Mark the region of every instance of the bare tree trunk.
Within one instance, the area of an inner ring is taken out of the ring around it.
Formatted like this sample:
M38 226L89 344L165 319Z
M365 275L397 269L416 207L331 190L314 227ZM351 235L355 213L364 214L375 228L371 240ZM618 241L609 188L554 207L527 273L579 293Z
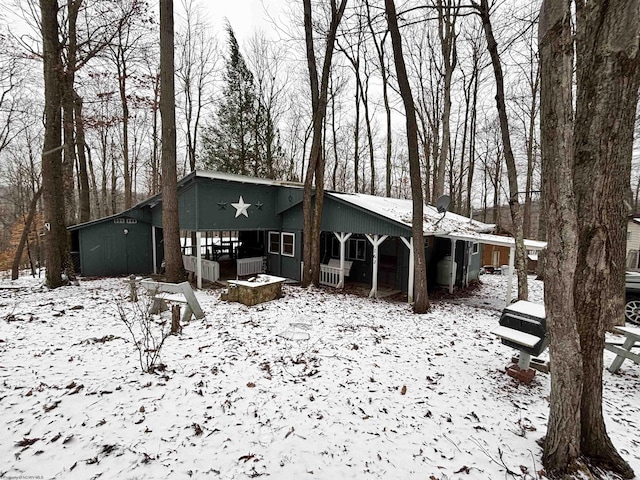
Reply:
M577 237L557 247L560 252L548 252L545 282L552 287L560 270L566 284L554 292L565 295L573 285L572 298L548 298L547 318L563 317L558 323L567 321L566 315L575 315L572 325L567 325L571 341L567 349L566 332L559 339L553 332L555 323L551 324L551 353L562 350L560 363L568 368L552 371L552 389L550 422L543 460L549 472L560 475L573 470L578 456L587 457L587 464L609 469L623 478L634 478L634 472L613 445L606 431L602 409L602 387L603 353L606 330L623 317L626 224L628 211L621 195L629 189L634 126L640 80L639 56L640 44L640 7L635 0L625 0L611 4L603 0L576 3L576 56L577 96L573 138L556 138L560 122L570 126L572 75L571 1L559 7L548 0L542 6L539 36L542 56L542 92L543 174L547 173L548 163L559 163L571 159L571 171L563 172L559 180L544 178L543 193L546 207L553 204L555 193L573 182L571 194L575 196L574 213ZM572 245L578 245L574 264L551 266ZM566 218L547 225L549 241L557 238ZM569 395L553 395L553 376ZM555 114L560 103L552 94L564 93L562 118ZM553 83L554 76L560 64L564 66L560 78ZM565 410L568 401L579 408L578 412ZM560 146L566 150L549 156ZM573 155L564 154L571 147Z
M572 180L573 175L572 74L573 49L570 18L570 0L559 2L544 0L540 17L539 34L541 73L541 124L543 184L545 189L544 204L549 233L544 265L546 316L550 339L550 354L553 358L551 365L551 395L549 420L543 455L543 462L550 473L559 472L574 465L580 455L580 401L583 378L579 338L574 307L574 290L573 273L576 269L578 249L576 209Z
M18 279L20 262L29 233L31 230L31 226L37 209L37 205L43 189L39 188L35 194L30 203L29 209L24 228L19 241L14 257L12 265L12 280Z
M467 178L467 193L465 205L466 209L465 208L466 213L471 214L472 193L473 187L473 181L475 170L476 143L477 121L477 106L479 74L477 53L474 48L474 54L473 89L471 96L471 113L470 128L469 151L469 162Z
M62 270L67 246L65 222L64 193L62 174L62 138L61 95L62 47L58 39L57 0L40 0L41 18L41 28L43 40L44 79L45 97L45 129L42 160L42 193L44 205L44 219L46 226L44 239L46 266L46 283L49 288L56 288L62 285Z
M163 234L166 271L165 275L168 282L177 283L183 281L185 275L180 246L179 216L178 205L176 155L175 98L174 73L174 33L173 0L160 0L160 48L161 52L160 79L160 109L162 120L162 156Z
M454 5L452 0L446 0L446 4L443 4L443 0L437 0L438 20L438 33L440 41L441 52L444 64L443 67L443 90L444 96L442 118L442 137L441 148L438 161L437 176L434 183L433 199L436 199L445 193L445 177L446 167L450 154L450 139L451 133L450 128L451 106L451 88L453 73L457 63L457 56L455 24L459 7ZM449 185L450 190L454 185Z
M315 55L312 24L311 0L303 0L307 64L309 69L313 117L312 140L307 171L305 176L303 200L303 256L304 268L302 282L302 286L319 285L320 261L320 240L324 185L324 160L322 144L323 140L322 136L324 120L326 113L329 78L337 30L345 10L347 0L341 0L339 7L335 0L331 0L331 18L327 36L322 72L319 79Z
M383 102L385 113L386 138L385 147L385 197L391 197L392 165L392 133L391 110L388 92L389 76L387 66L385 60L385 47L388 31L383 34L381 39L378 42L371 15L369 0L364 2L367 12L367 22L373 41L376 51L382 84Z
M122 42L122 33L120 33L120 42L116 49L116 65L118 72L118 82L120 99L122 111L122 147L124 191L124 208L129 209L132 205L132 193L129 142L129 111L127 91L127 80L128 76L125 52Z
M513 233L515 241L515 267L517 271L518 283L518 300L526 300L528 296L528 286L526 252L524 245L522 210L518 198L518 189L517 172L514 155L512 149L505 101L504 80L501 63L499 56L497 43L494 36L490 17L488 0L481 0L480 6L476 4L482 20L487 42L487 47L490 54L496 83L496 101L500 124L503 145L509 183L509 203L513 226Z
M424 238L423 201L417 133L418 129L413 98L402 51L402 40L398 26L395 5L393 0L385 0L385 9L389 31L391 36L399 88L405 108L407 139L413 207L412 220L412 235L414 247L415 265L415 278L414 313L426 313L430 308L427 290L426 263L425 259Z
M84 121L82 112L83 106L83 99L73 90L74 100L74 114L76 137L79 184L79 223L89 222L91 214L90 196L89 179L87 169L87 159L85 154L86 144L84 130Z
M581 343L584 385L582 397L582 453L625 478L632 478L634 474L628 463L622 459L607 434L602 411L602 380L605 331L623 319L626 229L628 209L623 199L629 188L634 126L640 79L640 6L636 0L619 0L613 5L604 0L576 3L577 60L577 92L574 149L575 158L574 173L580 251L575 276L575 306Z

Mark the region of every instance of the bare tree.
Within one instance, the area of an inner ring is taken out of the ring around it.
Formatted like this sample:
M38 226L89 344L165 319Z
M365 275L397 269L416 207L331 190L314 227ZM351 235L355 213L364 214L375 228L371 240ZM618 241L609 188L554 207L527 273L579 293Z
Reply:
M426 266L424 246L424 239L423 200L418 147L418 129L413 98L404 59L402 48L402 40L398 26L395 5L393 0L385 0L385 8L388 26L392 42L398 84L405 109L408 157L409 163L413 206L412 219L412 235L415 259L415 284L414 313L425 313L430 308L427 290Z
M178 283L184 279L184 270L180 246L179 216L178 207L176 151L175 100L175 94L174 77L175 73L174 60L174 33L173 0L160 0L160 111L162 119L162 178L164 255L166 268L166 278L168 282Z
M304 286L319 284L320 264L320 240L324 187L324 176L325 160L323 154L323 130L328 98L329 77L334 49L337 30L346 8L347 0L340 0L339 6L335 0L330 0L330 22L326 35L326 41L321 74L319 77L314 42L311 0L303 0L307 64L309 72L313 121L312 125L312 141L304 186L303 209L303 254L304 268L302 282Z
M179 81L179 87L183 102L182 111L184 116L187 160L189 171L194 171L196 167L199 134L203 110L213 102L212 86L218 59L218 50L215 40L207 34L210 27L203 17L201 5L195 0L181 0L185 15L184 33L179 37L178 54L178 66L176 74Z
M442 69L443 102L442 121L442 136L440 154L435 170L433 197L435 199L444 194L445 175L446 165L451 154L450 149L450 142L451 130L450 126L452 78L457 64L457 43L456 22L460 4L460 0L436 0L436 7L438 15L438 35L440 43L441 54L443 62Z
M545 300L553 356L550 415L543 457L543 462L548 472L560 476L570 472L586 470L592 465L607 468L623 478L634 478L634 471L616 450L607 434L602 411L602 378L605 331L623 317L625 233L628 211L622 193L629 189L634 126L640 81L640 6L633 0L620 1L613 5L603 0L575 2L576 98L573 112L573 52L571 0L562 3L545 0L542 5L539 30L541 65L541 115L543 178L543 195L547 215L549 252L546 257Z
M63 285L62 270L67 267L66 262L69 256L65 218L62 160L62 138L61 93L59 86L62 80L61 75L63 71L62 56L62 47L58 38L58 7L57 0L40 0L42 43L43 49L45 101L45 131L42 158L42 176L44 211L44 217L46 228L44 240L46 265L46 282L49 288L56 288Z
M497 42L494 36L488 0L481 0L479 4L472 2L479 14L482 22L493 69L496 85L496 105L498 112L509 185L509 203L512 220L513 230L512 234L515 240L515 264L518 280L518 299L525 301L528 297L528 287L526 253L524 245L522 209L519 202L518 177L515 159L511 144L511 138L505 100L504 85L504 76Z

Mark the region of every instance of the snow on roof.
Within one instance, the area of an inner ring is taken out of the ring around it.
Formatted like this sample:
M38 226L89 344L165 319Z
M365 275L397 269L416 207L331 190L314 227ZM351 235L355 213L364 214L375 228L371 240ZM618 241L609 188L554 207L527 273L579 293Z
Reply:
M197 177L222 180L226 181L255 184L258 185L281 186L303 187L302 183L278 180L258 178L241 175L222 172L205 170L198 170L194 173Z
M326 194L384 217L411 227L412 223L413 202L409 199L400 199L381 197L363 194L349 194L333 192L326 192ZM491 226L448 211L444 216L432 205L423 205L423 231L425 235L456 233L478 233L492 230Z

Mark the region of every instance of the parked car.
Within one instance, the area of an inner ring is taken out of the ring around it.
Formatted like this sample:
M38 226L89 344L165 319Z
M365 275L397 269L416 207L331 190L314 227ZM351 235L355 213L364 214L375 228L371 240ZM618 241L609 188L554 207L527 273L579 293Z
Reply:
M627 272L626 275L625 290L626 296L625 313L625 317L627 321L636 324L640 324L640 273L636 272Z

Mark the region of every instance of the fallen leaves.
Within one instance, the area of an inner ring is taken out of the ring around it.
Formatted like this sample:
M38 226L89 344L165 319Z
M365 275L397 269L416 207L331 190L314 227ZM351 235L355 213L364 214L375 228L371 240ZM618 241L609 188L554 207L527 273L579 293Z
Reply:
M15 445L19 447L27 447L31 445L40 440L40 438L39 437L35 438L28 438L24 437L22 440L18 441Z

